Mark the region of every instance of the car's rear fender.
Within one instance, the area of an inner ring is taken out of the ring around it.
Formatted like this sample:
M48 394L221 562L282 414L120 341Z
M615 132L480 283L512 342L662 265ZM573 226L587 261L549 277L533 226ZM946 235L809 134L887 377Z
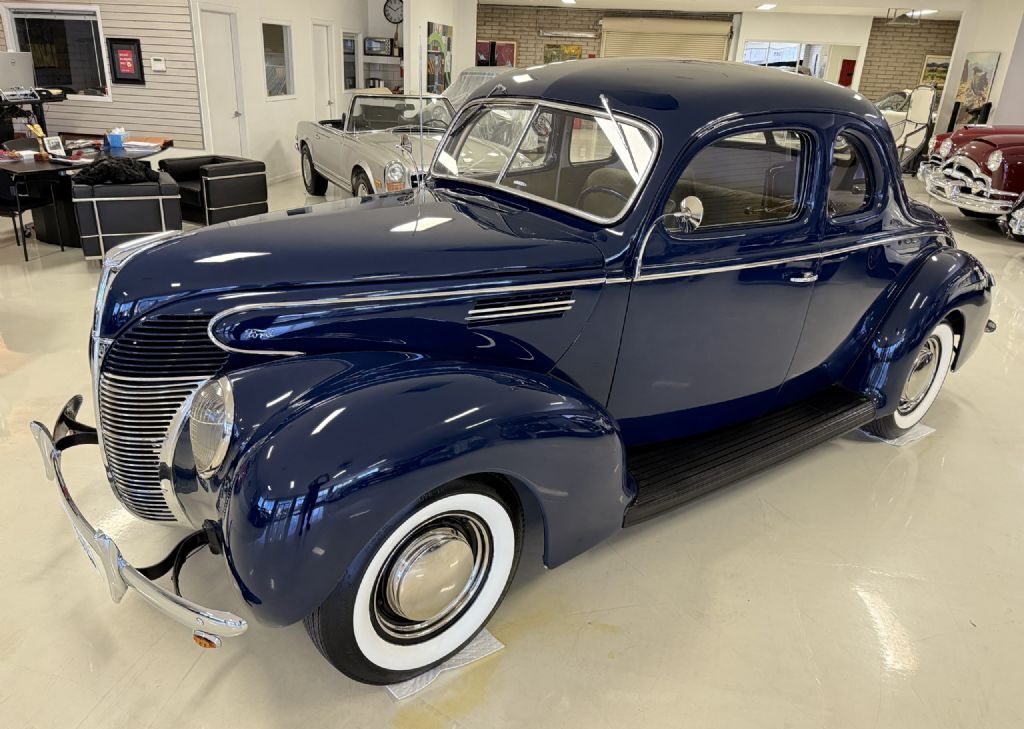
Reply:
M409 353L365 352L283 360L232 374L237 435L220 473L223 526L229 563L244 596L262 622L287 625L310 613L344 577L349 564L375 537L402 519L424 495L455 479L482 474L502 482L525 508L529 499L542 514L545 530L545 563L554 567L618 530L629 498L622 445L615 423L602 407L568 384L542 374L447 361Z
M962 366L976 347L986 327L991 301L992 278L970 253L954 248L931 249L923 258L912 277L898 293L871 339L843 380L844 386L875 399L880 417L894 411L918 350L929 333L943 320L949 319L959 337L953 366L954 370Z

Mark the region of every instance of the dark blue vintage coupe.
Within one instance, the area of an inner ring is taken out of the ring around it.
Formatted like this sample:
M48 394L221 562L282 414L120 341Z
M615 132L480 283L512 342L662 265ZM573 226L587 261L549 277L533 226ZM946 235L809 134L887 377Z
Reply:
M209 647L246 630L245 619L182 598L176 580L184 559L203 544L222 556L232 581L258 621L278 626L301 621L326 659L353 679L382 684L415 675L455 654L488 622L514 577L529 515L542 519L545 563L553 568L615 532L856 427L894 438L919 423L948 374L965 364L987 329L993 279L973 256L957 248L945 221L904 191L891 134L876 107L851 90L775 70L713 62L626 59L567 62L513 72L479 90L452 122L417 190L312 207L121 246L105 261L91 342L98 429L77 422L81 396L68 403L53 429L31 424L74 529L118 601L130 587ZM196 529L162 563L136 568L77 509L60 471L64 448L98 442L113 493L138 518ZM170 571L172 587L154 581Z

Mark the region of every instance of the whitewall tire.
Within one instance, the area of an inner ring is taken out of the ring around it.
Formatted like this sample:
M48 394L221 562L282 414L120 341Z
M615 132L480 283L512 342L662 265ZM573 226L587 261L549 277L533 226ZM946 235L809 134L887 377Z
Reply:
M471 481L459 481L419 505L350 568L333 593L305 622L307 630L322 654L343 673L357 680L375 684L399 682L427 670L460 651L486 624L508 589L518 564L522 538L521 516L487 485Z
M922 420L934 402L950 369L954 352L954 331L948 321L942 321L925 339L915 356L909 375L903 386L896 410L891 414L872 422L867 428L873 433L887 439L896 438L910 430Z

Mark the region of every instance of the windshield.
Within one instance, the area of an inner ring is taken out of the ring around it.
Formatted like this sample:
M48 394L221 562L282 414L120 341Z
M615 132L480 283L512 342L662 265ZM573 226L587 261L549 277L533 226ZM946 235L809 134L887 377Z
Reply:
M898 92L893 92L886 96L875 105L881 111L889 111L900 112L905 111L909 101L909 94L905 92L900 91Z
M517 194L535 198L600 222L611 222L621 217L638 193L653 163L656 144L653 131L621 116L614 122L601 112L578 111L527 103L497 103L482 104L462 116L435 158L432 170L436 176L455 178L505 188Z
M418 131L422 114L422 125L424 129L435 131L446 129L452 120L452 108L447 100L440 98L427 98L415 96L399 96L383 94L377 95L356 97L353 104L350 125L350 131L378 131L383 130Z
M463 71L454 83L444 90L443 96L449 100L455 109L459 109L478 88L484 84L513 69L509 67L477 67Z

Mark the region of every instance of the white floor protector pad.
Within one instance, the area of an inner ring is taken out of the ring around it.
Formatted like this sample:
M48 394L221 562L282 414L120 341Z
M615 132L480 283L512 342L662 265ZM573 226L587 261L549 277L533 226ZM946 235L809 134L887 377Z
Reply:
M470 664L500 650L504 647L488 630L484 629L461 651L450 659L425 673L403 682L388 685L384 688L396 699L400 700L410 697L430 685L442 672L460 668Z
M884 439L866 431L862 431L871 438L888 444L897 447L901 447L917 441L935 432L934 428L919 423L901 436L894 439Z

